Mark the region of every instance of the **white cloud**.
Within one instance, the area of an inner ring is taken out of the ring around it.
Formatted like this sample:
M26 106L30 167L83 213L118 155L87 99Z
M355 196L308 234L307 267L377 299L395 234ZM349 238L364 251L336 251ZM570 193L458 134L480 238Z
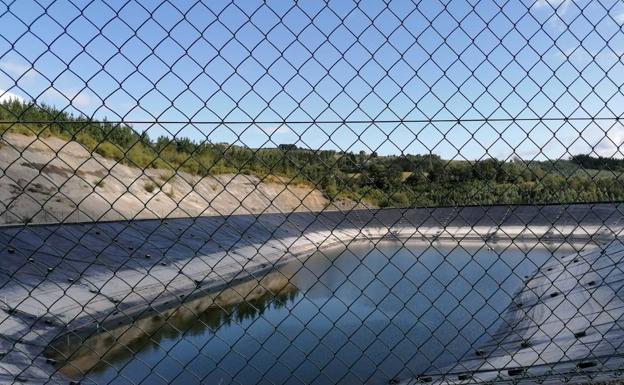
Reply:
M538 8L544 7L548 5L549 5L554 8L558 7L560 4L568 2L570 0L536 0L534 4L535 7Z
M270 136L276 134L284 134L288 133L293 132L286 124L281 124L279 125L259 125L260 130L261 130L265 133Z
M72 104L78 107L89 107L93 105L95 103L93 99L88 95L84 93L79 93L74 95L72 102Z
M12 100L17 100L21 102L25 101L24 100L23 98L18 95L15 94L8 91L3 91L5 90L0 89L0 102L4 102Z
M556 30L561 32L565 31L568 27L562 19L567 12L571 3L571 0L536 0L531 7L531 9L537 11L535 12L542 11L547 12L549 15L554 13L554 16L548 18L547 24Z
M12 61L4 61L0 63L0 68L11 75L16 80L18 79L27 81L32 82L38 74L33 68L27 65L18 62Z
M557 14L561 15L565 14L571 1L569 0L536 0L531 8L539 9L543 8L551 10L556 10Z
M72 89L60 90L53 88L49 88L43 93L42 97L45 102L47 98L51 100L51 104L56 104L53 102L59 102L63 104L68 104L71 102L72 106L80 109L92 107L94 106L96 102L89 94Z
M557 52L557 56L564 59L577 62L585 62L593 60L592 54L586 50L583 46L579 45L572 47L568 48L560 52Z
M589 49L581 45L577 45L562 50L561 48L552 56L560 60L565 60L576 63L579 68L583 67L594 61L598 61L602 63L610 63L614 64L619 61L619 58L624 51L621 49L615 49L610 47L594 49Z
M606 157L613 157L620 158L624 157L624 125L617 123L604 132L599 131L601 130L596 130L601 136L593 147L596 154Z

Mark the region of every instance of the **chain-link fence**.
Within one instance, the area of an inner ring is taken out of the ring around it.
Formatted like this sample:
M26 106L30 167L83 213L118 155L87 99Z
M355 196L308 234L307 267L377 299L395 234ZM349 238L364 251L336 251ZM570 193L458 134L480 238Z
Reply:
M623 156L624 3L620 1L526 0L492 1L161 1L1 0L0 13L0 383L123 384L265 384L558 383L617 382L624 365L622 244Z

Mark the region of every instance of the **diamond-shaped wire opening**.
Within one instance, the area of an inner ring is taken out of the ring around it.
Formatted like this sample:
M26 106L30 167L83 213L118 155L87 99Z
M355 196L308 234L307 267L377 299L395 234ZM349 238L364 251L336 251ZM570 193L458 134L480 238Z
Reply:
M369 383L555 381L609 380L621 373L621 243L623 184L622 70L623 8L617 1L583 3L541 0L532 3L406 2L257 3L236 1L183 3L170 1L120 3L29 0L2 4L0 44L0 222L0 307L0 376L4 382L67 381L94 383Z

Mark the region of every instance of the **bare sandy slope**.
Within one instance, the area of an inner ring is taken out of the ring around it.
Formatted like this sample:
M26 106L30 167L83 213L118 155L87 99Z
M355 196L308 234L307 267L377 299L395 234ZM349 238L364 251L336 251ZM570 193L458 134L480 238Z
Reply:
M72 221L115 220L137 218L153 218L301 211L313 211L352 208L354 202L340 202L333 204L318 190L302 185L286 185L277 178L271 178L271 182L262 182L255 176L227 174L203 178L185 173L177 173L173 177L171 171L130 167L88 152L77 142L68 142L55 137L43 138L6 133L0 139L0 224L32 222L36 223Z

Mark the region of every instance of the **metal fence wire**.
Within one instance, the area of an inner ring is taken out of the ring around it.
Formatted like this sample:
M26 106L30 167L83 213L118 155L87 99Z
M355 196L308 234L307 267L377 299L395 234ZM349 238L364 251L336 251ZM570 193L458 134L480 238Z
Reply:
M619 0L230 1L214 0L0 0L0 383L73 384L231 384L619 383L624 367L624 283L622 231L624 113L624 3Z

